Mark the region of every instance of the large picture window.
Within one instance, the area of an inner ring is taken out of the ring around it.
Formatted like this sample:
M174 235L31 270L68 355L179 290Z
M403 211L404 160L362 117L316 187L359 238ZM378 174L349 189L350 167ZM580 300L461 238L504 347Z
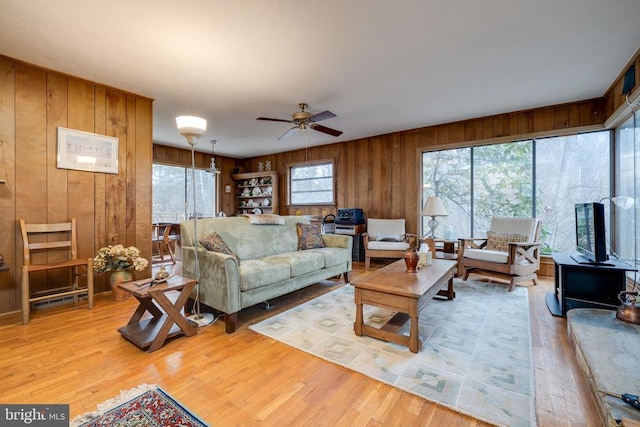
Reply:
M289 204L294 205L326 205L335 203L334 172L333 161L321 161L323 162L308 163L289 166Z
M575 245L574 204L599 200L610 195L610 131L603 131L583 134L429 152L423 153L422 175L423 179L423 203L429 196L440 196L448 212L448 216L438 218L439 225L435 236L483 237L493 216L520 217L538 217L542 222L541 238L543 253L549 254L553 251L574 252ZM423 235L428 231L427 223L430 218L423 217Z
M195 181L196 205L194 210L191 180L192 170L186 167L157 164L153 164L152 174L153 198L153 205L152 214L154 223L171 222L178 222L196 215L200 217L214 217L217 211L216 204L216 175L201 169L195 169Z

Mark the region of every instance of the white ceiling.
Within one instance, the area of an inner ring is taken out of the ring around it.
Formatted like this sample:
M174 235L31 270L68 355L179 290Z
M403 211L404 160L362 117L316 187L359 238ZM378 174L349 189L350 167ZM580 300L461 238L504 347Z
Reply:
M208 120L208 129L196 149L210 153L210 139L216 139L215 153L241 158L354 139L430 125L602 96L640 46L640 0L331 0L319 1L267 0L260 1L214 0L0 0L0 54L155 99L153 141L160 144L188 147L174 125L176 115L198 115ZM337 138L315 131L299 132L284 142L276 139L290 127L287 123L256 121L259 116L290 119L299 102L307 102L312 113L330 110L338 116L320 123L345 132Z

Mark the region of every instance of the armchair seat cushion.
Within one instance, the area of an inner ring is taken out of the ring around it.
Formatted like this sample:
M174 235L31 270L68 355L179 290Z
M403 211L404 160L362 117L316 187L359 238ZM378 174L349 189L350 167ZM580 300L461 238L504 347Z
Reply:
M464 258L503 264L506 264L508 259L508 253L506 252L484 249L466 249L464 252Z
M406 251L409 247L409 243L405 242L400 242L378 241L369 241L367 248L369 250L404 250Z

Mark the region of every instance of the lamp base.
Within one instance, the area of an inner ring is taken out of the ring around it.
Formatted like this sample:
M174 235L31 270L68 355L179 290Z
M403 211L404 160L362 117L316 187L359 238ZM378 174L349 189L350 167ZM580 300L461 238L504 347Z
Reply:
M435 216L432 216L428 223L429 226L431 231L430 237L435 239L435 230L438 226L439 224Z
M214 322L214 318L213 314L209 313L205 313L197 314L199 313L195 313L187 317L187 319L197 324L198 327L208 326L212 324Z

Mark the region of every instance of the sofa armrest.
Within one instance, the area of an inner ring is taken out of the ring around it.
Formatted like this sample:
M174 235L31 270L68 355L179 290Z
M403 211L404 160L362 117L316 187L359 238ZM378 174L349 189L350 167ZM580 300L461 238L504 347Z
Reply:
M325 246L332 247L338 247L348 249L350 252L352 249L353 241L351 236L347 235L335 234L323 234L323 239Z
M239 267L233 256L198 248L198 258L200 278L199 283L200 301L208 306L228 314L234 313L241 310L239 274ZM195 279L197 275L194 247L182 247L183 276Z

